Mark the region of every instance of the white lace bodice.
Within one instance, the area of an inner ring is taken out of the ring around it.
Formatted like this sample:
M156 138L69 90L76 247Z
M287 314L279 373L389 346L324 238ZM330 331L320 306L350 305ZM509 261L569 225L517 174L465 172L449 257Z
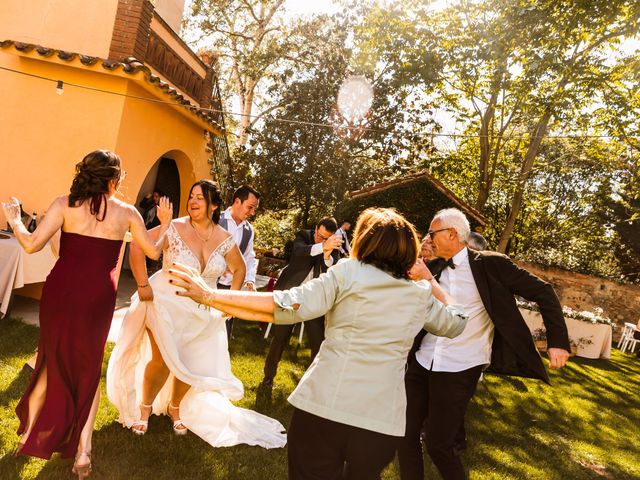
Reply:
M163 258L163 271L167 272L173 262L177 262L194 268L201 272L201 266L197 257L186 244L172 223L167 231L168 248L165 250ZM233 238L229 236L211 253L201 274L201 275L209 287L216 288L217 280L226 270L226 265L225 256L234 246Z

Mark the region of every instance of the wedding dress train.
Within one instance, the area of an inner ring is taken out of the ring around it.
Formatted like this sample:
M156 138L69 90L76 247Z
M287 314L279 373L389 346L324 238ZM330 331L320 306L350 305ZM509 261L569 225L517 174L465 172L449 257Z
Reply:
M286 435L280 422L254 411L234 406L230 400L240 400L244 394L243 384L232 373L224 318L219 311L201 306L192 300L175 294L176 287L170 284L167 270L174 261L200 269L200 264L172 223L167 233L169 245L164 254L163 268L148 279L154 294L153 302L140 302L136 293L124 319L116 345L110 357L107 374L107 393L110 400L119 410L119 422L130 428L135 421L140 420L140 407L144 369L151 357L151 350L146 328L152 332L163 359L171 372L167 381L153 403L153 413L165 413L170 397L173 376L191 386L180 404L180 417L187 428L215 447L243 444L256 445L266 448L278 448L286 445ZM226 269L225 256L234 245L230 236L212 252L201 275L208 285L215 288L218 278Z

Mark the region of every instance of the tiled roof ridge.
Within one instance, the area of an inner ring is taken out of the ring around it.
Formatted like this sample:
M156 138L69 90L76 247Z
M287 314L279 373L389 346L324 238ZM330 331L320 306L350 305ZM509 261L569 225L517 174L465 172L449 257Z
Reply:
M393 186L406 183L424 177L437 189L457 205L461 209L465 211L483 225L486 225L487 221L486 217L480 212L466 203L427 170L393 179L388 181L379 183L359 190L350 192L348 196L352 199L362 196L366 196L376 192L385 190Z
M195 105L167 82L166 82L152 72L149 67L134 57L127 57L123 62L119 62L92 56L50 48L38 45L10 40L4 40L0 42L0 48L4 49L12 46L17 50L21 52L28 53L34 50L41 56L47 58L55 55L62 60L67 61L72 61L77 58L84 66L92 66L99 62L104 69L109 71L113 71L120 68L126 73L131 75L142 72L146 80L150 83L155 85L162 90L180 105L185 107L206 122L224 132L224 126L219 124L214 118L213 112L207 112L200 110L199 106Z

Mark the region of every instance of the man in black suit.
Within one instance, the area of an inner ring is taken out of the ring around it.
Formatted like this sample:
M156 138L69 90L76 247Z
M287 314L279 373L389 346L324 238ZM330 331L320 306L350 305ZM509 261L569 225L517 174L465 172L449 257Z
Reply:
M570 346L561 306L552 286L513 263L507 256L493 252L469 250L466 246L470 231L469 223L463 213L456 209L447 209L437 213L430 226L429 234L437 258L428 264L439 279L441 285L465 310L470 317L464 332L454 339L441 339L423 331L417 338L414 350L410 352L405 380L407 399L407 417L406 434L399 447L400 472L402 480L424 479L420 432L426 418L426 446L428 453L444 479L449 480L467 479L457 448L467 406L474 393L482 371L536 378L549 382L547 373L535 347L529 330L516 305L514 294L538 303L547 332L550 368L562 368L568 359ZM427 278L432 274L424 268L422 277Z
M340 259L339 249L342 243L341 238L335 235L337 224L334 218L324 217L317 225L314 230L299 230L293 243L291 256L289 262L280 275L274 286L274 290L284 290L298 286L309 280L317 277ZM293 329L293 325L277 325L273 324L272 329L274 334L265 363L263 385L267 387L272 387L278 364L280 360L285 347L288 343ZM319 317L305 322L305 329L311 348L311 361L315 358L324 339L324 317Z

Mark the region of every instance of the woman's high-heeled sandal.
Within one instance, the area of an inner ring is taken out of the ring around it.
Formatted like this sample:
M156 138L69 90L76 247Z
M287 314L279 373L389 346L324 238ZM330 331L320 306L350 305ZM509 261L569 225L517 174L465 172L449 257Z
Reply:
M148 428L148 420L152 413L152 405L148 405L141 403L140 406L142 414L142 408L149 409L149 413L146 420L141 419L133 422L131 426L131 430L132 430L134 434L141 436L147 432ZM140 428L134 428L136 427L142 427Z
M76 454L74 463L72 468L72 472L80 478L80 479L88 477L92 470L91 459L91 452L80 452ZM78 459L83 457L88 458L89 462L85 464L78 465Z
M186 435L188 431L186 426L180 418L173 421L173 430L176 435ZM167 407L167 412L172 420L174 420L169 411L170 410L179 410L179 405L178 407L174 406L170 401Z
M24 446L26 442L25 440L23 443L22 438L18 443L13 452L13 456L16 457L18 457L21 453L21 451Z

